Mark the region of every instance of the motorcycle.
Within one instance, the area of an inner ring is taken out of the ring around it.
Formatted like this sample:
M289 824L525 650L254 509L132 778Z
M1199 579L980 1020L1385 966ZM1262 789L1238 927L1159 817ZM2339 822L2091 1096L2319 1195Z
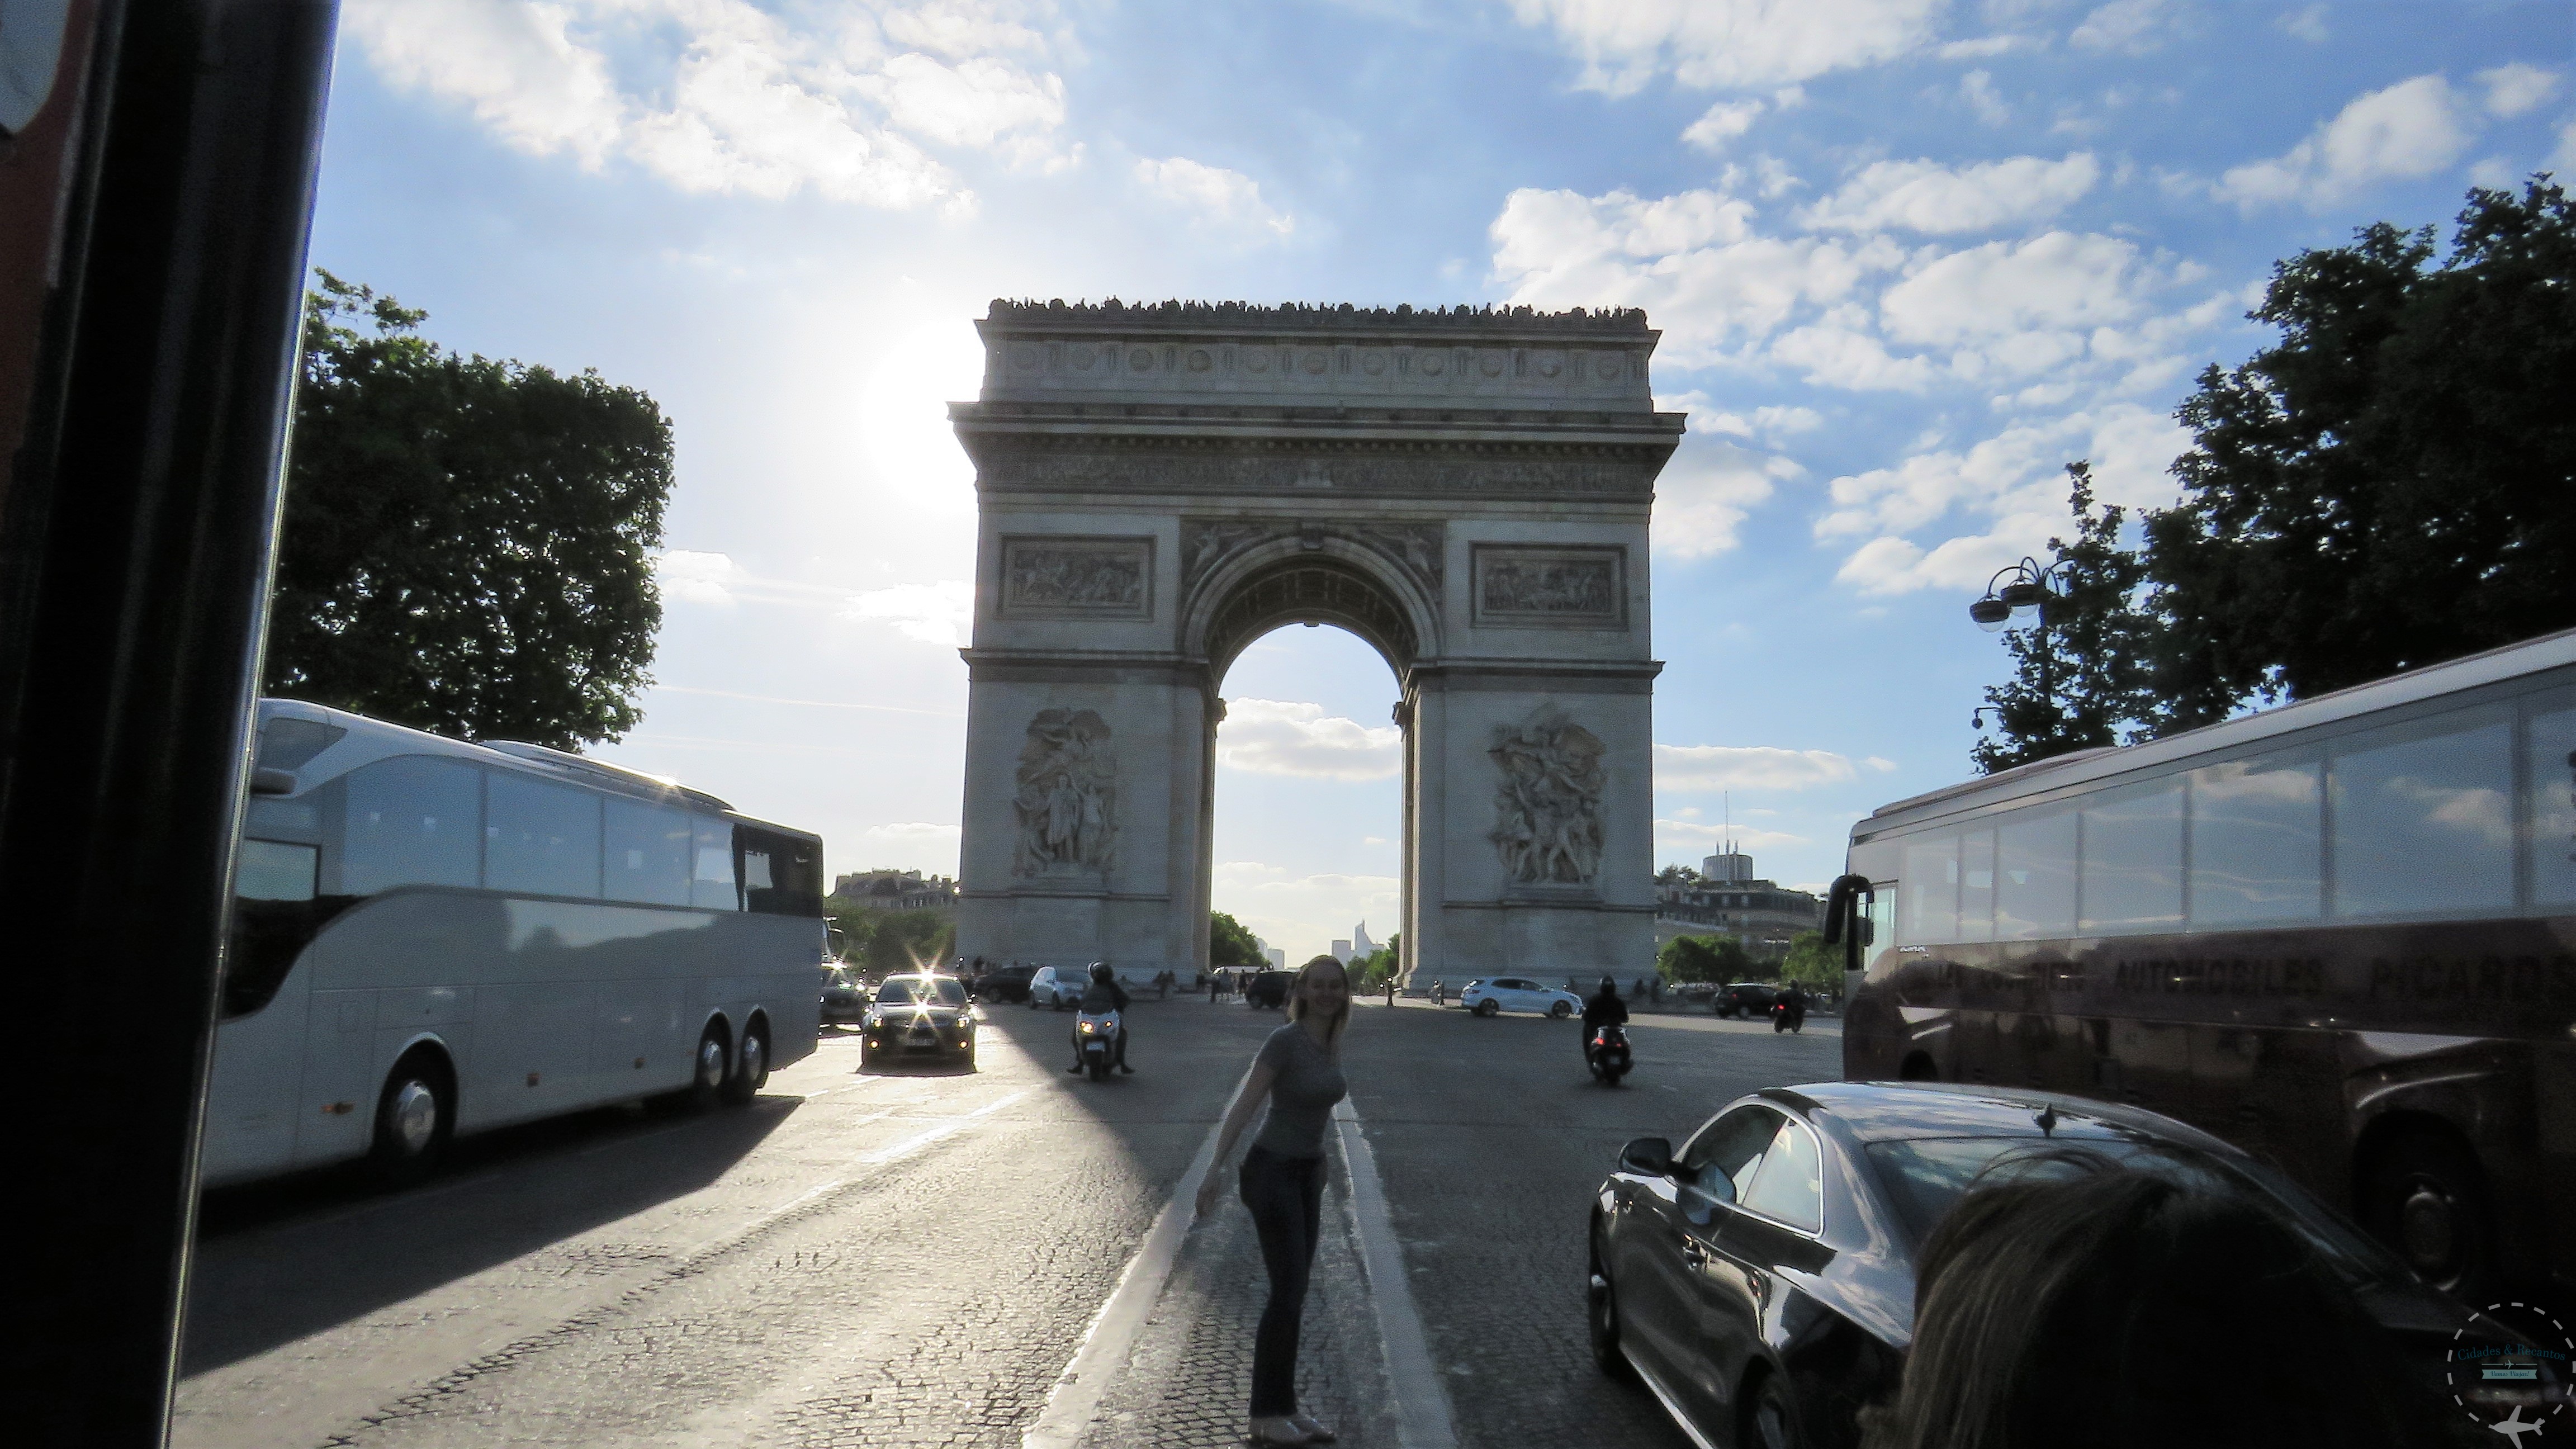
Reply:
M1080 1011L1075 1024L1075 1041L1081 1062L1089 1079L1095 1082L1105 1081L1115 1066L1118 1040L1123 1028L1121 1015L1115 1008L1101 1012Z
M1593 1030L1586 1049L1586 1059L1594 1078L1615 1088L1632 1067L1633 1061L1623 1025L1616 1023L1604 1023Z
M1799 1033L1803 1025L1804 1009L1795 1007L1783 999L1774 1003L1769 1010L1776 1035L1783 1031Z

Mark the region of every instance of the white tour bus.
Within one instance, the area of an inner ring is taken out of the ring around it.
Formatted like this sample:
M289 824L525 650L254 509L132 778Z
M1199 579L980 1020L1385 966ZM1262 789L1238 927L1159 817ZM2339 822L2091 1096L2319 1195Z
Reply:
M2134 746L2068 754L1885 806L1855 826L1831 925L1870 945L1845 1015L1845 1074L2035 1087L2142 1104L2264 1153L2400 1249L2425 1279L2470 1295L2549 1277L2576 1281L2576 631L2568 631Z
M743 817L713 796L539 745L465 743L317 705L262 700L202 1152L205 1180L213 1185L363 1157L397 1179L423 1170L452 1135L665 1092L748 1102L772 1069L813 1051L825 934L819 838Z

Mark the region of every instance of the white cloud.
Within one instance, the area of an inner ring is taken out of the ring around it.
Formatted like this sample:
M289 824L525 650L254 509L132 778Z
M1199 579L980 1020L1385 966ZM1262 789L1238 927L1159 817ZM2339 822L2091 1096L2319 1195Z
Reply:
M1831 751L1749 746L1678 746L1658 744L1653 747L1655 786L1658 791L1703 792L1733 789L1801 790L1817 786L1849 782L1859 777L1852 759Z
M952 876L958 871L961 826L926 822L903 822L868 826L861 833L871 846L871 868L921 869Z
M1951 169L1931 160L1878 161L1862 169L1833 194L1807 208L1799 219L1810 228L1868 232L1896 226L1924 233L1987 231L2053 216L2093 189L2102 170L2090 152L2075 152L2057 162L2029 155Z
M1401 730L1394 726L1370 727L1344 717L1326 715L1317 704L1247 698L1228 700L1215 745L1219 765L1254 773L1356 781L1390 778L1402 771Z
M735 588L747 579L747 574L725 553L669 549L656 554L652 564L661 595L666 600L730 607L736 602Z
M1214 866L1213 908L1228 913L1267 942L1284 950L1292 966L1326 949L1332 939L1348 939L1351 927L1364 919L1371 923L1371 935L1382 941L1396 931L1401 907L1400 882L1393 876L1330 873L1296 876L1282 868L1258 862L1226 861Z
M1960 83L1961 96L1981 121L1989 126L2001 126L2011 119L2011 109L1994 85L1990 72L1980 69L1965 73Z
M971 584L961 580L926 584L905 584L851 595L841 614L842 618L889 625L905 637L931 644L955 647L967 644L971 628L974 592Z
M1770 497L1776 480L1795 477L1804 470L1785 458L1770 457L1706 435L1688 435L1657 481L1652 521L1653 549L1680 560L1697 560L1733 549L1738 541L1737 530L1750 509Z
M1884 63L1927 45L1945 0L1511 0L1514 12L1524 24L1550 25L1585 66L1578 84L1614 95L1631 94L1667 70L1683 85L1702 88L1779 86L1843 69Z
M1294 229L1294 219L1266 205L1256 182L1242 173L1180 157L1137 160L1134 175L1145 188L1167 202L1192 210L1209 222L1228 227L1263 228L1284 236Z
M2113 0L2090 13L2069 36L2069 43L2079 49L2121 52L2134 55L2152 52L2162 44L2162 31L2169 27L2174 17L2164 0Z
M2516 117L2546 102L2555 92L2559 79L2558 74L2523 63L2516 62L2478 72L2475 78L2486 89L2485 106L2495 116L2507 118Z
M2312 44L2321 44L2330 38L2330 31L2326 23L2328 8L2324 3L2313 3L2300 10L2284 13L2275 22L2277 28L2294 37Z
M2018 34L1995 34L1949 42L1938 47L1934 53L1942 60L1978 59L2045 48L2046 41L2038 37Z
M1729 141L1746 133L1767 107L1758 98L1739 101L1722 101L1715 104L1680 135L1686 144L1711 153L1722 152Z
M1951 349L1950 372L1971 381L2026 377L2059 370L2088 354L2091 332L2141 316L2148 292L2160 282L2129 242L2101 235L2052 232L2021 242L1994 242L1921 263L1882 296L1879 315L1887 335L1896 341Z
M2214 189L2217 196L2250 210L2267 203L2301 202L2316 207L2339 199L2376 180L2421 178L2454 165L2473 138L2462 106L2444 77L2428 73L2361 96L2285 154L2227 170Z
M782 197L810 188L831 199L897 209L936 206L955 213L972 207L972 194L924 144L993 153L1014 164L1063 165L1074 156L1056 138L1065 118L1061 78L995 52L1043 49L1010 0L964 0L914 11L881 4L837 15L830 28L804 27L740 0L358 0L347 9L349 28L377 69L393 84L461 103L505 144L538 156L568 152L587 169L628 160L684 190Z
M1810 843L1807 837L1783 832L1667 818L1658 818L1653 823L1655 845L1659 854L1669 852L1699 855L1714 853L1719 844L1730 842L1746 852L1776 848L1790 848Z

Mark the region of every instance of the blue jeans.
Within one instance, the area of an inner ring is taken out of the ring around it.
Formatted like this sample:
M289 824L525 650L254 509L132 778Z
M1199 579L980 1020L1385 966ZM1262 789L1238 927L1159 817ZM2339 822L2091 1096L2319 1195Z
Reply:
M1247 1152L1240 1173L1240 1196L1253 1216L1271 1291L1258 1325L1254 1347L1250 1415L1256 1418L1283 1417L1296 1413L1295 1376L1303 1306L1319 1236L1324 1167L1322 1158L1292 1158L1276 1155L1256 1145Z

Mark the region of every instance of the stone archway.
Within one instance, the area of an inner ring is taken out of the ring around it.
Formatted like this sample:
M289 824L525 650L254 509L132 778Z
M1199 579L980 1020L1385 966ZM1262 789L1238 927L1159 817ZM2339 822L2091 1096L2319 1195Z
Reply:
M1640 313L1430 312L1225 306L1086 307L998 303L979 325L988 357L982 396L951 411L977 472L980 526L961 871L960 953L1002 961L1110 961L1128 974L1194 970L1206 961L1218 682L1244 645L1283 623L1334 623L1376 647L1398 677L1405 742L1402 930L1410 982L1497 974L1634 974L1652 956L1651 693L1647 532L1653 482L1683 431L1680 415L1654 412L1646 365L1657 337Z

